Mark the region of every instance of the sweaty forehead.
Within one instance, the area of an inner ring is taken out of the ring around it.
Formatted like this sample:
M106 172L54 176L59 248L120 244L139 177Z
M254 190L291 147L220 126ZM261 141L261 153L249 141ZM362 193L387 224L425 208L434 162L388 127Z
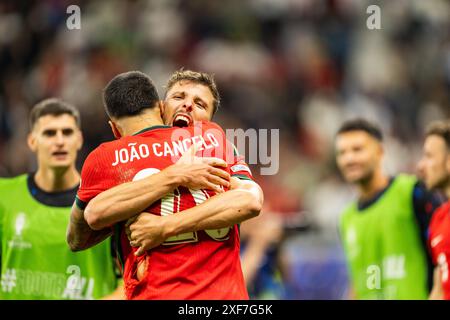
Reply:
M187 80L182 80L175 83L168 92L168 96L176 92L183 92L187 94L195 96L207 101L211 101L212 102L214 98L209 87L203 84Z

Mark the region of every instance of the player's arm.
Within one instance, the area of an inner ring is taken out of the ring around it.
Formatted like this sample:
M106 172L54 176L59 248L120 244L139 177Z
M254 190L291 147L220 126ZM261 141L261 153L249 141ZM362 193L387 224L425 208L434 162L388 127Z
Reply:
M264 198L262 189L254 180L250 169L238 152L236 147L231 143L228 145L232 147L234 155L234 163L230 166L231 182L231 190L246 192L248 192L247 197L248 202L242 204L242 210L240 211L221 212L217 210L208 217L201 221L195 226L195 230L186 230L186 232L209 229L218 229L235 225L259 215L263 204Z
M431 291L429 296L429 300L443 300L444 298L444 293L441 278L441 272L439 266L434 267L433 280L433 287Z
M215 158L196 158L191 161L188 156L184 155L178 162L155 174L140 180L122 184L101 193L91 200L85 209L84 216L90 227L95 230L100 230L115 223L126 220L143 211L153 203L172 191L179 186L185 186L192 189L209 189L218 192L222 191L220 186L229 187L229 183L230 175L225 171L217 167L226 167L226 162L221 159Z
M101 230L94 230L90 228L84 217L84 213L75 203L72 207L69 224L67 231L66 239L69 246L72 251L78 251L87 249L95 245L104 240L112 234L112 228L105 228Z
M428 273L427 275L428 291L432 290L434 276L433 271L434 268L428 244L428 232L431 219L437 208L444 203L445 199L438 193L428 190L422 182L417 182L413 190L413 206L416 222L420 231L420 237L422 245L426 254L426 260Z
M230 167L230 171L232 178L231 183L231 191L226 192L225 196L221 194L209 199L204 203L187 210L189 216L186 220L180 213L171 216L173 223L179 229L172 231L178 233L191 232L208 229L218 229L232 226L259 215L263 202L263 192L259 185L253 181L253 177L250 169L241 156L240 157L237 150L233 145L234 153L234 162ZM133 230L133 236L135 240L134 245L142 247L138 252L138 255L162 243L171 233L165 234L166 230L171 228L170 221L166 227L160 227L161 222L166 223L166 220L162 221L161 217L147 214L142 214L126 223L128 227L126 231L131 238L131 229ZM134 224L130 230L131 223Z
M230 191L219 194L205 201L205 206L201 207L203 204L192 208L190 213L185 212L183 215L187 216L188 218L178 215L171 215L173 225L169 226L169 236L187 232L191 232L208 229L216 229L233 226L251 218L258 216L262 208L263 202L263 192L259 185L253 181L243 180L231 178L232 186ZM232 207L227 211L228 205ZM237 202L231 205L233 201Z
M126 300L125 290L124 285L122 280L121 282L117 287L112 293L108 295L103 297L102 300Z
M252 181L241 180L234 178L232 180L232 189L224 193L218 194L212 197L201 204L180 212L176 214L163 217L145 213L141 214L128 223L128 235L131 241L130 245L141 248L135 254L140 255L146 251L160 244L169 237L187 232L191 232L208 229L217 229L232 226L246 220L259 215L263 204L263 193L259 185Z
M112 234L112 228L105 228L101 230L94 230L90 228L84 217L84 209L87 203L97 194L106 188L111 183L108 176L105 175L105 171L102 165L104 162L101 156L104 151L101 146L88 155L83 165L81 173L81 181L79 191L78 189L76 200L72 207L68 226L66 234L66 240L71 250L74 251L84 250L89 248L104 240Z

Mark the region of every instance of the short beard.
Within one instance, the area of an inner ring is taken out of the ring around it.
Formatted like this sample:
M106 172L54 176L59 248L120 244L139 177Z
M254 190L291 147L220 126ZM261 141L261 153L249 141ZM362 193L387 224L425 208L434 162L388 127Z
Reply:
M432 186L429 187L434 190L445 191L446 189L450 184L450 175L448 174L446 174Z
M372 180L374 176L374 171L370 171L368 172L360 178L354 181L353 183L359 185L363 186L367 186Z

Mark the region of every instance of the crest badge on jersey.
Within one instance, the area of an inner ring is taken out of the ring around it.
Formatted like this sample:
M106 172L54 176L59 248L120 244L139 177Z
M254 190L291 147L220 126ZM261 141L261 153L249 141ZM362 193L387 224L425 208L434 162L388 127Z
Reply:
M14 228L15 232L13 238L13 239L8 242L9 247L19 249L24 249L31 248L32 244L23 240L23 238L22 234L24 229L26 225L26 214L22 212L19 212L16 217L14 221Z

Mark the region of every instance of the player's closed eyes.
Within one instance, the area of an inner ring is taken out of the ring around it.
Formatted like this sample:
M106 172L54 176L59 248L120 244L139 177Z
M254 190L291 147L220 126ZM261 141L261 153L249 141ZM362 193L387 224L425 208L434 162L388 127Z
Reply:
M181 92L176 92L178 93L174 93L172 96L172 99L179 100L184 99L185 94Z
M205 109L206 108L204 104L200 102L196 102L196 106L200 108Z
M194 104L199 108L204 109L206 109L206 103L202 100L198 98L194 100ZM175 93L171 98L175 100L181 100L185 99L185 93Z

